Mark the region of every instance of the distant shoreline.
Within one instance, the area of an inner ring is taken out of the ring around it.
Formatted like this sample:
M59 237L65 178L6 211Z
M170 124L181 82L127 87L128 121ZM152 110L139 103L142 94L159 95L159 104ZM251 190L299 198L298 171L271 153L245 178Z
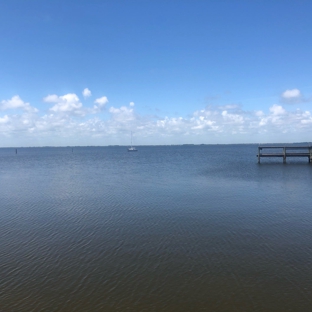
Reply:
M255 146L262 145L296 145L298 144L310 146L312 143L310 142L294 142L290 143L276 142L267 142L265 143L208 143L194 144L190 143L180 144L166 144L144 145L136 144L136 146L141 147L155 147L176 146L206 146L227 145L225 146L232 145L257 145ZM127 147L130 145L79 145L75 146L10 146L0 147L0 149L4 149L11 148L15 149L28 148L83 148L90 147L94 148L113 147Z

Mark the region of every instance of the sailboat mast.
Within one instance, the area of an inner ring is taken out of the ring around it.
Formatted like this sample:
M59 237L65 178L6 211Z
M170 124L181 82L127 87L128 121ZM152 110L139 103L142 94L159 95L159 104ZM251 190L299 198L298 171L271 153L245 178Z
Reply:
M133 133L131 130L131 145L128 149L129 152L135 152L138 150L136 148L132 146L132 143Z

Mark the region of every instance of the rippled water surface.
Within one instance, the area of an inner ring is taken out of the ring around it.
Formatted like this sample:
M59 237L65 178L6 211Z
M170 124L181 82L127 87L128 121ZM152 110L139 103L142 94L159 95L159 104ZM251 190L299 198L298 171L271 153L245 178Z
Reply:
M20 148L16 155L14 149L0 149L0 311L284 311L312 311L312 165L305 159L288 160L286 165L280 160L265 160L258 166L256 157L257 145L217 145L204 146L140 147L138 153L128 153L124 147L98 147L72 148Z

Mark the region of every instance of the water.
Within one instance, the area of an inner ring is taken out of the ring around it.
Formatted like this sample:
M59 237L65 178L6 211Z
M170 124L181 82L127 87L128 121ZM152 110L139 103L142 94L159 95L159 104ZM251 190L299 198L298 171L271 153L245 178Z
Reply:
M257 165L257 145L216 145L204 146L140 147L138 153L128 153L124 147L94 147L72 148L19 148L17 156L14 149L0 149L0 311L312 311L312 197L311 193L312 167L305 159L289 159L284 165L281 159L265 159Z

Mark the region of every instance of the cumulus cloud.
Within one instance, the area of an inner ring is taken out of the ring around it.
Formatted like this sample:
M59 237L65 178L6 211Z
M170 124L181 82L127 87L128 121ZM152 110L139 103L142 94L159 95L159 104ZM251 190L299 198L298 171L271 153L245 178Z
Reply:
M118 121L124 123L129 121L133 121L135 118L134 112L132 108L129 108L125 106L119 107L121 108L110 107L109 111L111 114L113 120Z
M225 111L221 111L223 112L221 113L223 117L223 119L227 122L241 124L245 121L244 120L243 116L242 116L238 114L228 113L228 112L226 109Z
M283 134L286 139L292 134L296 134L299 140L312 131L312 111L296 109L292 107L275 104L266 110L248 111L237 105L209 106L191 113L187 117L177 116L172 117L168 116L161 117L157 116L143 115L136 112L132 101L126 106L112 106L107 109L105 118L98 116L88 116L88 114L100 112L102 108L107 106L108 100L105 96L95 100L96 110L92 108L84 108L77 95L71 93L60 96L52 94L45 97L44 101L52 105L45 115L35 114L30 108L30 104L24 102L18 97L14 97L10 100L1 101L1 110L15 109L14 113L10 114L6 112L0 115L0 136L14 137L18 135L30 138L42 138L44 144L50 144L46 140L54 138L56 143L66 139L66 146L73 143L78 144L105 144L108 140L112 140L110 144L126 144L124 133L136 132L137 139L146 137L146 142L155 143L149 138L157 138L157 143L168 142L164 140L172 140L170 143L185 142L189 139L203 143L217 142L222 143L230 143L238 137L243 138L251 143L257 135L268 134L273 139ZM95 138L102 138L97 142ZM106 141L102 141L104 136Z
M294 89L290 90L286 90L286 91L282 93L282 97L286 99L295 99L301 97L301 93L299 89Z
M312 124L312 115L309 111L305 111L302 115L302 119L301 117L300 120L301 123L306 125L307 124Z
M309 101L309 99L304 97L302 94L300 90L295 88L296 89L291 89L284 91L281 95L281 102L288 104L296 104Z
M132 107L136 104L134 102L130 102L129 105L130 106Z
M48 103L53 103L58 102L59 98L58 96L54 94L55 95L50 95L46 96L43 100Z
M1 110L20 109L24 110L25 111L34 113L39 111L38 110L30 105L31 104L24 102L17 94L10 99L1 101L0 108Z
M108 100L106 96L102 96L104 97L98 98L96 99L94 103L98 104L99 107L104 107L108 102Z
M85 98L90 97L92 95L90 90L87 88L85 88L82 93L84 97Z
M108 102L108 98L106 96L102 96L104 97L98 98L94 101L95 104L93 108L92 113L97 113L104 109L106 105Z
M84 115L85 113L82 108L82 104L79 99L77 95L73 93L71 93L61 96L53 95L49 95L43 99L44 101L45 102L50 103L54 103L55 105L51 108L50 109L51 112L60 113L70 113L78 115Z
M269 109L272 114L276 116L277 115L281 115L285 114L286 111L285 110L282 106L274 104L271 108L270 106L270 109Z

